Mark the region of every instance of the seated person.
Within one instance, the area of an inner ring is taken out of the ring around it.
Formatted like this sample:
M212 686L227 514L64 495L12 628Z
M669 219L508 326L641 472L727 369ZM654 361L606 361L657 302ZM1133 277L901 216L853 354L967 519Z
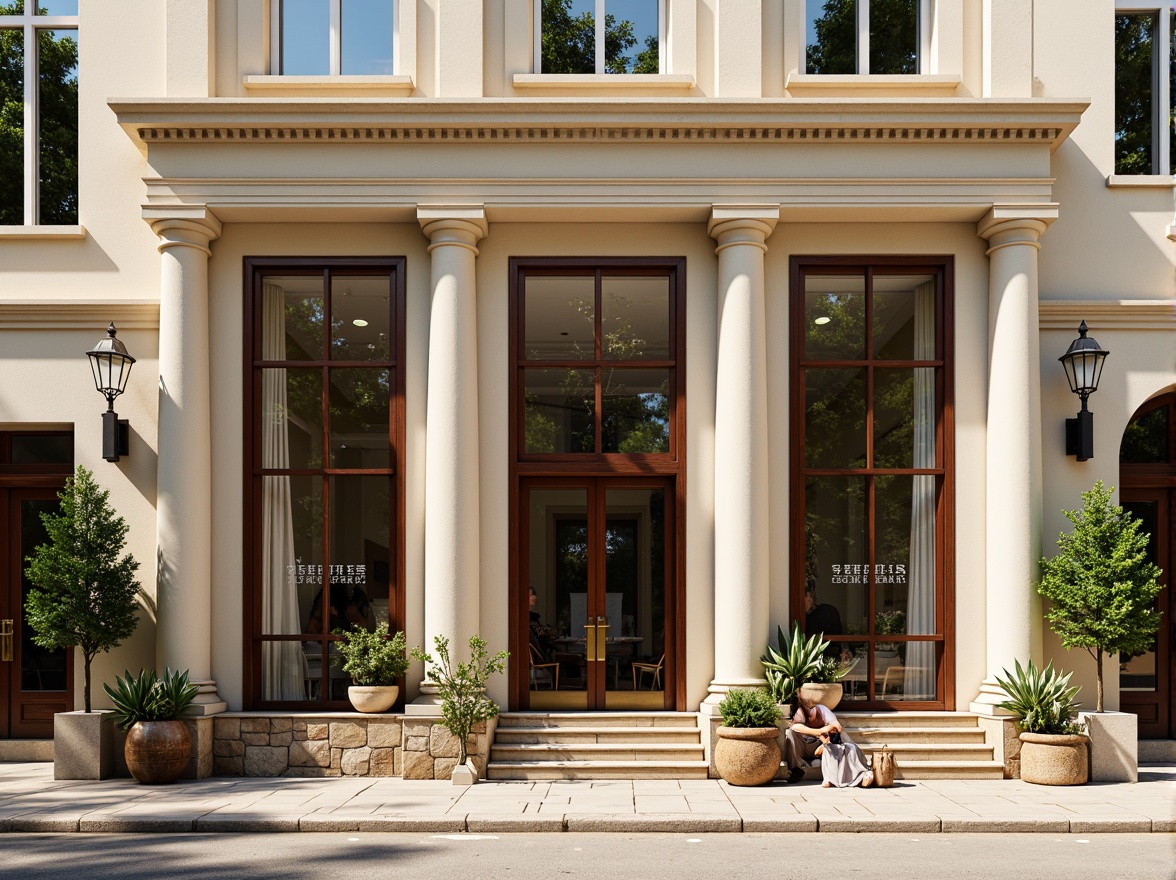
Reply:
M819 756L823 780L822 787L872 786L874 778L859 747L847 739L833 711L818 703L811 704L799 698L799 706L786 733L785 758L790 768L789 782L798 782L804 775L804 767L811 766L811 759Z
M329 618L327 632L360 628L373 632L376 627L375 615L368 597L361 588L342 584L331 583L329 589ZM313 601L309 617L303 633L323 634L323 592L321 588Z
M806 618L805 623L805 633L810 636L820 632L826 636L844 633L842 618L838 610L835 606L823 603L819 604L815 602L815 584L811 583L806 586L805 597ZM843 647L839 644L830 643L824 652L826 657L837 657L843 653Z
M533 609L537 601L537 595L532 587L529 596L529 624L530 642L539 652L545 661L552 661L556 646L554 640L557 636L554 628L541 622L541 616Z

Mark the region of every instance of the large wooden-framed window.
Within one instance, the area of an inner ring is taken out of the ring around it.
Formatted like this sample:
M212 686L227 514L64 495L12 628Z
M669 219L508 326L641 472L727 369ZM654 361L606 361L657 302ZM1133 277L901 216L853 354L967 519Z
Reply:
M245 262L246 317L245 420L247 534L245 543L246 689L249 706L347 707L345 673L330 661L339 630L388 623L392 631L403 627L403 584L404 278L404 258L340 259L247 258Z
M510 644L513 657L534 657L532 650L563 667L559 683L541 694L545 706L575 709L656 704L656 708L685 708L684 576L685 464L685 259L651 258L515 258L510 262L511 353L511 605ZM646 525L636 564L637 584L628 589L616 563L626 549L617 524L624 515ZM584 615L609 619L608 657L594 662L584 650ZM526 665L512 667L510 705L525 708L540 697ZM587 526L584 546L561 554L567 541L560 524L574 512ZM560 577L561 559L572 565L577 554L597 561L583 570L584 582L571 591ZM642 690L638 663L649 665Z
M832 644L829 652L850 666L845 681L845 699L867 705L900 705L906 708L949 708L953 705L952 594L952 261L950 257L794 257L791 264L792 440L792 609L808 633L822 631Z

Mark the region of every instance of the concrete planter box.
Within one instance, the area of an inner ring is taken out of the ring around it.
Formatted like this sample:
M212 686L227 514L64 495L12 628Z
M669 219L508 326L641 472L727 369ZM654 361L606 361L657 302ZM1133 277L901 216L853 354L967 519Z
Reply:
M94 712L74 711L54 714L54 778L61 780L85 779L90 780L106 779L112 776L115 768L114 751L115 728L113 712L99 710Z
M1090 741L1090 780L1097 782L1138 782L1138 720L1136 714L1114 711L1079 712L1079 721L1087 725Z

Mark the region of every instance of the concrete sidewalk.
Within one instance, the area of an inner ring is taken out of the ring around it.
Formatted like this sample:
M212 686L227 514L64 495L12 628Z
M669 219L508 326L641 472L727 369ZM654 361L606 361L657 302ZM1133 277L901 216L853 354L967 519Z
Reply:
M818 782L740 788L715 780L581 781L484 781L466 788L444 782L364 778L214 778L160 787L141 786L132 780L54 781L49 763L0 763L0 832L217 832L332 831L483 832L593 831L656 832L1062 832L1176 832L1176 764L1142 765L1138 783L1094 783L1073 787L1038 786L1017 780L938 780L900 781L891 789L822 789Z

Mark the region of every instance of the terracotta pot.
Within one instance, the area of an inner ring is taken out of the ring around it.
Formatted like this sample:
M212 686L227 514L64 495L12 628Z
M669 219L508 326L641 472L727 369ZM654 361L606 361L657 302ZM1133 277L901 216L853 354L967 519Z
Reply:
M843 695L843 687L840 682L828 683L805 682L799 689L800 696L810 705L818 703L832 710L839 704Z
M191 758L191 741L185 722L178 720L164 721L141 721L134 724L127 733L124 753L128 770L137 781L144 784L167 784L175 782L186 768Z
M1083 735L1056 735L1029 733L1025 732L1018 735L1021 742L1020 757L1020 778L1027 782L1049 785L1070 785L1085 784L1088 780L1087 736Z
M386 712L395 704L399 691L398 686L361 686L353 685L348 688L348 696L353 706L358 712L371 714Z
M779 727L745 728L735 728L720 726L717 730L718 740L714 753L715 764L720 776L730 784L742 786L760 785L774 779L780 767L781 755L777 740Z

